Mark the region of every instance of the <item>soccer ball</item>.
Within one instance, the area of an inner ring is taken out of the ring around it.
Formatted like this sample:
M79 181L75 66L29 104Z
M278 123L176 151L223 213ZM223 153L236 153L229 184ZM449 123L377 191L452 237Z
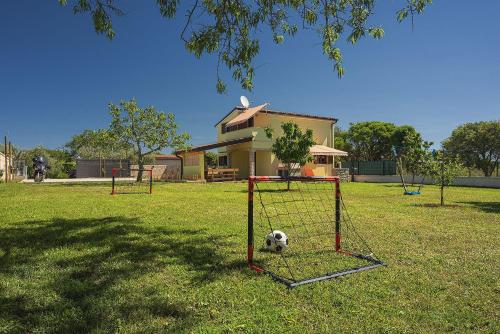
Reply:
M277 252L282 252L288 247L289 241L288 237L287 236L284 232L277 230L276 230L271 233L268 234L265 239L265 248L270 251Z

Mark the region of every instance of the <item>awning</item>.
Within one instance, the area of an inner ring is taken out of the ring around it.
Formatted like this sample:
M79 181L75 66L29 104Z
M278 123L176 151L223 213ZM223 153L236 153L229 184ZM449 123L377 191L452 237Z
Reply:
M263 104L258 106L250 108L247 109L230 121L226 124L226 127L239 124L244 122L251 118L252 117L258 112L265 108L267 104Z
M218 143L207 144L205 145L196 146L186 150L178 150L174 153L178 154L190 152L197 152L209 150L216 148L221 147L238 144L240 143L249 142L253 140L253 136L248 136L250 137L245 137L241 138L218 142Z
M319 155L334 156L347 156L348 154L347 152L339 150L329 147L322 145L313 145L310 149L310 151L311 155L315 156Z

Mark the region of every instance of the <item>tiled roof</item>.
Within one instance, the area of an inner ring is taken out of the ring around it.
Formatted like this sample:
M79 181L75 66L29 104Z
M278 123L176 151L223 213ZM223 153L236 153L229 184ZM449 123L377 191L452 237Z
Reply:
M308 118L315 119L333 121L331 122L335 123L339 120L335 118L323 116L298 113L296 113L286 112L268 109L261 109L259 112L263 113L280 115L287 116L295 117ZM220 123L235 110L237 110L242 111L246 109L244 107L236 106L228 113L214 125L216 126Z

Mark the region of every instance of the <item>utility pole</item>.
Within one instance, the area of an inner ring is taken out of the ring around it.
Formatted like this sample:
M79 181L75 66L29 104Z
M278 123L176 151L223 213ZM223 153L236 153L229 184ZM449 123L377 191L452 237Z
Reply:
M7 136L4 136L4 155L5 159L4 164L5 165L4 172L4 178L6 184L8 181L8 164L7 143Z
M441 162L441 190L440 188L441 196L441 206L444 206L444 152L443 150L443 154Z
M13 166L13 151L11 142L9 140L9 181L14 178L12 176Z

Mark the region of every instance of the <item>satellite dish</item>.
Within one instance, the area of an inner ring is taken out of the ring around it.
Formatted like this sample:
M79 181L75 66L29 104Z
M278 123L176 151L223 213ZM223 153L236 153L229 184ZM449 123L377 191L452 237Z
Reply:
M250 103L247 97L243 96L240 96L240 101L243 107L248 108L250 105Z

